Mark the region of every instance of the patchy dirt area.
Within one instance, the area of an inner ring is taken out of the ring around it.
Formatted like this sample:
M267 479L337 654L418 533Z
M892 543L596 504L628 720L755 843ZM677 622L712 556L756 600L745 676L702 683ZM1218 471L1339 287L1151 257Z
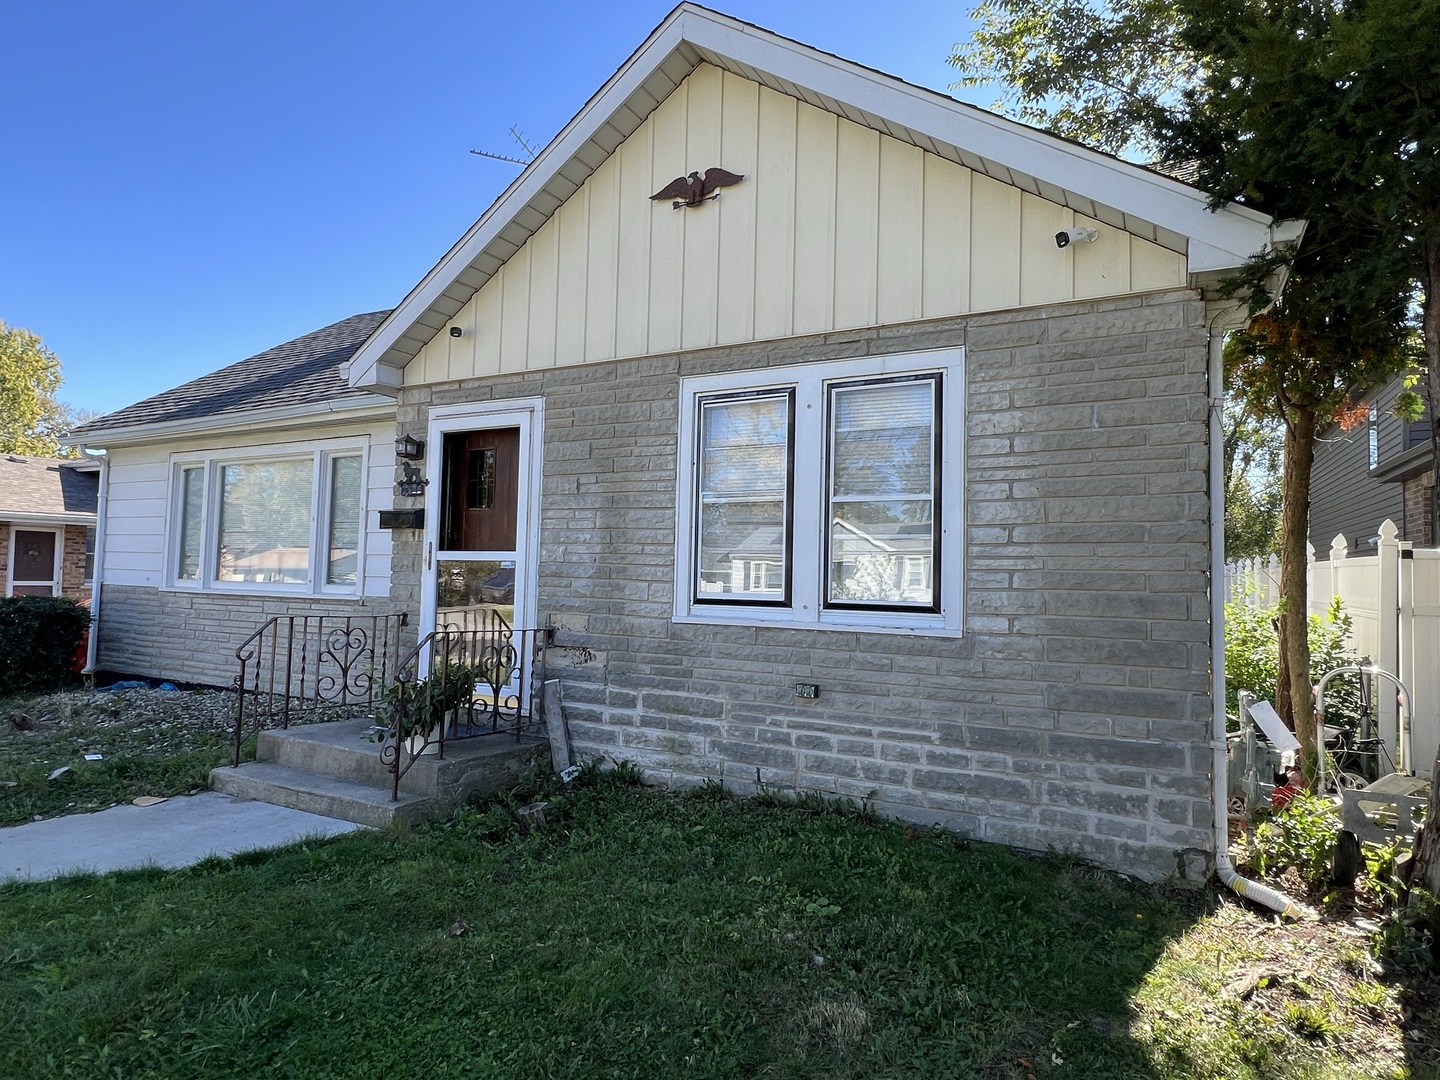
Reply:
M110 691L81 691L0 699L0 824L12 824L58 814L98 810L142 795L167 796L205 787L209 769L230 757L235 698L226 691L170 691L136 688Z
M1217 909L1168 946L1136 998L1135 1037L1167 1056L1183 1054L1194 1061L1209 1059L1255 1069L1255 1075L1330 1075L1321 1063L1345 1059L1354 1070L1343 1074L1368 1077L1440 1076L1440 982L1414 955L1391 955L1383 922L1363 916L1330 916L1288 923L1222 893ZM1214 1076L1238 1075L1218 1068Z
M235 696L228 690L162 690L151 688L128 688L113 690L75 690L46 695L0 698L0 728L23 729L27 722L45 725L99 725L125 727L204 729L229 729L234 720Z

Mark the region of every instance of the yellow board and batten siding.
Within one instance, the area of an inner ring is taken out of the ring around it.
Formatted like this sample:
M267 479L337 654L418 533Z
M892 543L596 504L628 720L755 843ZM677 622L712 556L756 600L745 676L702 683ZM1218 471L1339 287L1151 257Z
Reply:
M420 384L744 342L1174 287L1186 283L1185 256L943 158L709 65L700 65L452 319L464 336L436 335L406 368L406 384ZM678 176L718 165L747 178L702 207L677 211L648 197ZM1097 241L1057 250L1054 233L1079 224L1099 229Z

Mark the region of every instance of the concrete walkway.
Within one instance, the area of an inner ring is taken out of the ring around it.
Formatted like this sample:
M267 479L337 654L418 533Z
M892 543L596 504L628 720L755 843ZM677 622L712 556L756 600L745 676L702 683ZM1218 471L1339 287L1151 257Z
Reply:
M356 824L301 811L208 791L191 796L178 796L148 808L126 804L96 813L71 815L0 829L0 881L48 879L72 872L98 872L154 866L175 869L193 864L210 855L228 856L247 850L276 847L309 837L340 835L363 827Z

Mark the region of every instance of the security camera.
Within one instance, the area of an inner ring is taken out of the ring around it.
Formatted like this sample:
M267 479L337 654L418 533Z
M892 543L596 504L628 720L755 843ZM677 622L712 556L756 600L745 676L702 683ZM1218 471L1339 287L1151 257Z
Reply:
M1058 248L1063 249L1074 243L1087 243L1094 242L1098 237L1098 230L1086 227L1075 227L1055 233L1055 242Z

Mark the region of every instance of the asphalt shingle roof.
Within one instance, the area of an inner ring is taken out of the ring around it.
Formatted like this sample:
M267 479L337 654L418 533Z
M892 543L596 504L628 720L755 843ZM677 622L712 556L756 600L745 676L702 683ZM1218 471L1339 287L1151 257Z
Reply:
M371 391L350 388L338 370L383 321L389 310L355 315L84 424L70 434L74 437L97 431L246 412L254 409L319 402L368 395Z
M7 454L0 454L0 520L34 514L95 514L97 509L98 473L75 468L76 462Z

